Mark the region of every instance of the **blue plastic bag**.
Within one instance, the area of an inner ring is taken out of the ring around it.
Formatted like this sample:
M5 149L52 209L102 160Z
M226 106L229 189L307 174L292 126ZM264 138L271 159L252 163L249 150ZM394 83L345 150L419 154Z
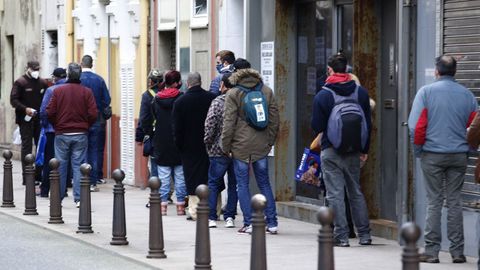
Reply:
M308 148L305 148L299 165L296 172L295 177L297 181L316 186L320 187L322 177L321 166L321 161L319 155Z
M36 158L35 163L37 166L43 166L44 162L44 156L47 139L44 129L42 128L40 133L39 140L37 148Z

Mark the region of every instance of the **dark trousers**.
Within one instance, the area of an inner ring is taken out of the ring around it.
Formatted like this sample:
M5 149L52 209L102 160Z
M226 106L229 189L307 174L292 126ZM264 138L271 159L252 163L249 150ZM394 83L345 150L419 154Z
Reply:
M37 147L39 139L40 131L40 123L38 117L34 117L30 122L26 122L22 119L18 124L19 126L22 144L21 145L22 172L22 176L25 172L25 156L32 153L33 144L32 139ZM41 182L41 178L42 166L36 166L35 179L37 182ZM25 184L25 180L23 176L23 184Z
M42 173L41 195L42 196L48 196L50 187L50 181L49 177L51 169L50 170L49 162L51 159L55 157L55 151L54 147L55 133L51 132L47 133L46 132L47 141L45 146L44 159L44 163Z

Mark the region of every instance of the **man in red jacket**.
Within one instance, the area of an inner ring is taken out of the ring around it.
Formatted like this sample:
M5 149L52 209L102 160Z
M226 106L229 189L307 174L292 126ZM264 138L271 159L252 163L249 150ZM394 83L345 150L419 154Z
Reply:
M80 165L86 161L86 156L88 145L88 130L96 121L98 111L92 91L88 88L80 85L80 78L82 70L80 66L74 62L68 65L67 74L67 79L66 83L56 88L46 109L49 121L53 124L55 131L55 157L60 161L61 193L62 200L65 195L68 161L70 159L73 175L73 191L75 204L79 207L80 203Z

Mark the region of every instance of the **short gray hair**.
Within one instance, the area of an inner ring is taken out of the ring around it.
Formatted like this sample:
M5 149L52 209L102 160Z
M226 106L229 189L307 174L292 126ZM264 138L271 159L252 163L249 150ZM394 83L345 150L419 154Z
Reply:
M202 84L201 79L201 75L197 72L191 72L190 74L189 72L187 79L187 83L189 87L198 86Z
M69 80L79 80L82 72L82 69L80 65L76 63L71 63L68 65L67 72L67 76Z

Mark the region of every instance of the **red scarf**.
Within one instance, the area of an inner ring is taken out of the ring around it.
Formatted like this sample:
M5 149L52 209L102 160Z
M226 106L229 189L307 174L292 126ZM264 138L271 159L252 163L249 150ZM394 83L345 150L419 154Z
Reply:
M352 80L350 74L348 73L333 73L332 75L328 76L327 80L326 78L326 83L329 84L340 83L344 83Z
M159 91L157 94L158 97L163 99L176 97L180 92L177 88L166 88L164 89Z

